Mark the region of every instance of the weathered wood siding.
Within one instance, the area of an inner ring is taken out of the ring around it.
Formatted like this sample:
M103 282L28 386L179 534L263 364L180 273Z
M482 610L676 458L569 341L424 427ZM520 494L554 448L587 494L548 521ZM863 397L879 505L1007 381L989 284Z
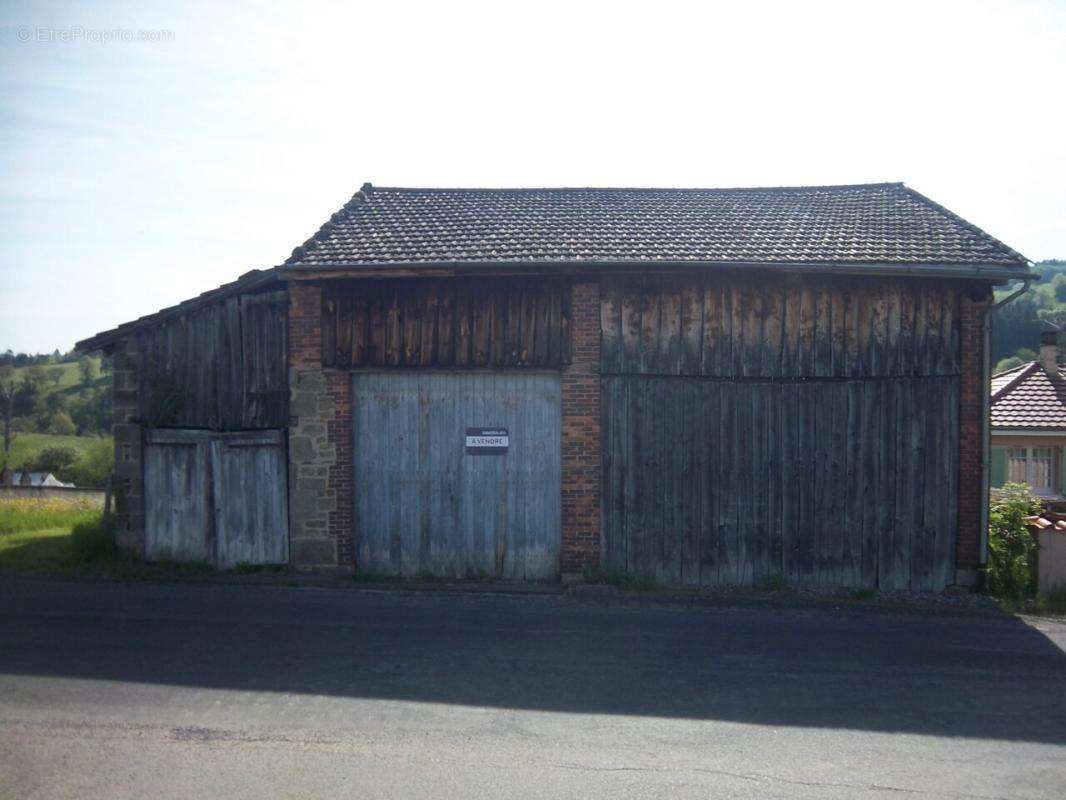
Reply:
M664 374L733 378L825 378L954 375L959 374L958 289L949 283L919 280L901 281L837 278L764 277L741 273L717 273L713 276L620 278L605 280L601 309L603 374Z
M140 417L150 426L236 430L277 428L287 424L288 391L286 356L287 292L274 292L234 296L137 333Z
M738 279L733 278L607 280L602 303L603 471L603 562L605 567L653 577L665 583L700 585L747 584L783 580L795 585L939 589L954 581L959 370L956 293L947 285L921 282Z
M157 431L151 433L144 449L145 556L148 561L169 561L188 562L209 560L208 526L210 515L210 476L208 468L208 439L197 432L179 431Z
M214 559L216 567L229 568L239 564L287 564L289 559L288 537L287 482L285 438L281 431L256 431L246 433L217 436L211 442L211 468L213 484L214 528L215 546Z
M418 373L360 373L353 376L355 519L356 564L367 573L410 576L425 573L454 577L491 576L501 578L548 579L557 577L561 529L560 458L560 380L558 375L538 373ZM506 427L510 434L510 448L505 455L467 455L463 446L467 427Z
M330 283L323 292L323 358L327 367L484 368L558 367L569 361L569 305L565 282L557 277L473 279L469 278L378 280Z
M288 562L288 540L285 443L283 432L274 430L222 434L203 430L156 429L149 432L145 450L146 558L151 561L205 561L224 569L239 564L275 564Z

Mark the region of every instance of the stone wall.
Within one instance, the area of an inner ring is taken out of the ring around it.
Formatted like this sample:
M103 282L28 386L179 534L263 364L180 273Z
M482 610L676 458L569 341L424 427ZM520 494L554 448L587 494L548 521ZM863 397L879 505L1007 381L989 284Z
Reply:
M290 393L289 448L289 491L291 560L295 567L310 569L338 566L338 531L330 529L330 520L338 506L337 488L330 481L331 470L338 464L338 453L329 435L330 426L334 424L336 407L327 376L322 366L321 333L321 291L319 287L294 283L289 290L288 348Z
M144 492L142 463L143 449L143 427L138 417L138 394L139 386L137 342L134 336L117 344L113 353L114 380L113 397L113 432L115 451L114 496L116 519L116 543L124 550L143 557L145 544Z

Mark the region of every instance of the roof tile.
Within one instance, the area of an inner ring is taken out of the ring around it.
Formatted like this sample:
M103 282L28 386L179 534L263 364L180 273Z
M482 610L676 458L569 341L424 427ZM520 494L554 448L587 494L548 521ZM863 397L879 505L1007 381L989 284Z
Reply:
M1028 261L1017 252L901 183L841 186L734 189L419 189L364 187L285 263L301 267L403 263L477 262L674 261L783 264L987 265L1027 269Z

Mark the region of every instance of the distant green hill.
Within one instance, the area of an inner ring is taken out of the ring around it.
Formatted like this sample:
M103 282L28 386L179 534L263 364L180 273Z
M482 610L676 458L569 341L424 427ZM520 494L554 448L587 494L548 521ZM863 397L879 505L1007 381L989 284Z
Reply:
M1041 332L1051 325L1061 330L1066 329L1066 260L1053 259L1037 263L1033 269L1042 277L1033 283L1027 293L1012 301L996 312L993 322L992 343L992 359L995 371L1001 371L1022 362L1035 359L1040 342ZM1001 299L1017 289L1019 284L1015 283L996 292L997 299ZM1060 346L1066 343L1066 339L1060 337Z

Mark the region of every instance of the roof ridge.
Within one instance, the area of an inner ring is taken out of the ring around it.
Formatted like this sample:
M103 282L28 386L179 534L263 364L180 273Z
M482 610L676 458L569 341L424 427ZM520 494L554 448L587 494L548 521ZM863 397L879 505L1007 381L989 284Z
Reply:
M368 183L363 185L361 192L377 192L444 193L460 192L499 193L586 192L639 192L643 193L666 192L701 193L723 192L799 191L846 189L907 188L903 182L877 182L871 183L805 185L744 186L722 187L679 187L661 186L657 187L613 186L552 186L530 187L428 187L374 186Z
M1002 248L1016 257L1026 267L1032 266L1032 262L1027 258L997 238L988 233L974 223L970 222L937 202L907 185L901 184L902 189L909 193L927 205L974 232L994 245Z
M1011 377L1006 383L993 393L990 399L990 405L1001 399L1012 390L1026 377L1032 374L1033 368L1039 366L1039 362L1035 361L1031 361L1017 368L1017 374Z

